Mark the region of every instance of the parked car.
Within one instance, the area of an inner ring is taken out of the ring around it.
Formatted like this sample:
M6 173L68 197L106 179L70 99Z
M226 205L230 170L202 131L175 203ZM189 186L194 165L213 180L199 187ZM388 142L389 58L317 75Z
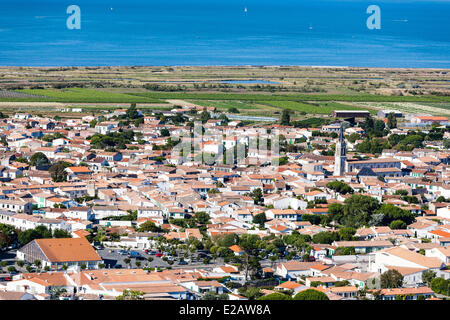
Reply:
M158 253L156 253L155 256L157 257L161 257L164 255L160 252Z
M124 250L120 250L119 249L118 254L123 255L128 255L128 251Z
M118 269L122 268L122 265L121 264L117 264L113 266L114 269Z
M139 252L135 251L130 251L128 254L129 257L132 258L140 259L144 259L144 258Z
M156 255L156 252L152 250L148 249L146 249L145 252L146 254L151 255Z
M178 262L178 265L186 265L189 263L183 260L182 260Z
M12 281L12 277L6 274L0 274L0 281Z

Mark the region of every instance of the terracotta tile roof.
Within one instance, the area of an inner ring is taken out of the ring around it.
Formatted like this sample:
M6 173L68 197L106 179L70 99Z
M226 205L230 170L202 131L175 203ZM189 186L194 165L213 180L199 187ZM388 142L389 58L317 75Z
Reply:
M91 173L91 172L88 167L81 166L79 167L70 167L66 168L68 169L74 173Z
M241 247L237 245L233 245L228 248L234 252L237 252L238 253L243 251Z
M101 261L102 259L88 241L84 238L56 238L54 239L38 239L34 240L42 250L48 259L52 262L98 261Z
M404 248L400 247L391 248L378 251L377 253L388 253L392 255L396 256L400 258L414 263L424 267L425 268L440 268L442 264L439 258L429 257L423 256L422 254L416 253Z
M277 286L277 288L281 288L285 289L292 290L298 287L303 286L299 283L298 283L290 281L287 281Z

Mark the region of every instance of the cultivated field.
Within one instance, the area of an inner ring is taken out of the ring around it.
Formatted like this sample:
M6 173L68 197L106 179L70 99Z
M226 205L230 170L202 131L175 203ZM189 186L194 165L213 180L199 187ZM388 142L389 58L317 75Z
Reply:
M0 104L0 109L11 113L17 108L31 112L55 112L57 108L82 106L84 112L95 112L125 107L131 103L137 103L141 109L169 109L181 101L202 106L213 106L222 112L234 107L243 114L272 116L279 114L282 109L290 109L295 117L301 117L305 115L328 115L334 110L367 110L373 113L380 109L393 108L404 112L448 115L450 108L450 74L448 70L426 69L335 68L328 67L261 67L106 67L38 68L0 67L0 101L8 104ZM232 83L243 80L247 83ZM23 102L29 104L13 104Z

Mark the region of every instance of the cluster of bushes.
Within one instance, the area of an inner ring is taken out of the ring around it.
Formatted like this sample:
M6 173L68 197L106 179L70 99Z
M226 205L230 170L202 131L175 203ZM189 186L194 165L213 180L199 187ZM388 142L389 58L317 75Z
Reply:
M54 229L56 230L52 231L48 229L44 226L39 226L34 229L30 229L18 232L17 240L22 246L36 239L51 238L71 238L71 235L67 232L63 230L59 229Z
M326 185L326 187L335 191L342 194L353 193L354 191L350 186L341 181L337 180L336 181L328 182Z
M364 195L356 194L345 200L344 204L331 204L328 208L328 217L329 221L334 221L342 225L349 227L357 228L370 225L377 226L389 226L394 221L399 220L408 225L415 221L415 215L408 211L391 204L380 204L377 199Z
M329 300L329 299L326 294L320 291L313 289L308 289L298 293L292 298L291 296L281 293L274 293L264 296L259 297L257 300Z
M439 277L437 277L432 280L430 284L430 288L436 293L449 296L450 294L450 279L447 280Z
M118 149L126 149L126 144L130 144L134 139L135 134L134 131L130 130L129 131L115 132L111 132L104 135L102 134L96 134L91 137L90 138L92 148L97 149L111 149L109 150Z

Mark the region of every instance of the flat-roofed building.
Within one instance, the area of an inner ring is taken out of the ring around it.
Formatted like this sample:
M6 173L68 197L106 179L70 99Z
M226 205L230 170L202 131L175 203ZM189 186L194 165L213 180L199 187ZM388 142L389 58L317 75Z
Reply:
M370 112L365 110L334 110L333 112L332 110L331 116L335 118L365 118L370 116Z

